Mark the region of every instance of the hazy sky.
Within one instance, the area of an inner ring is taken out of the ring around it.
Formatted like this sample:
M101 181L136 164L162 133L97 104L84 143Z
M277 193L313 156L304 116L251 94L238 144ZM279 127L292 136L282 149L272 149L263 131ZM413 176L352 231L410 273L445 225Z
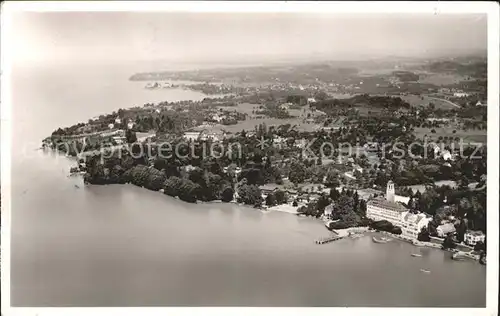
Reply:
M308 56L313 54L340 59L359 56L400 55L413 56L454 52L466 52L487 48L487 23L485 15L420 15L400 14L358 15L253 13L129 13L125 12L101 13L66 12L62 13L25 13L14 14L14 61L25 63L118 62L157 59L180 61L215 61L220 62L269 56Z

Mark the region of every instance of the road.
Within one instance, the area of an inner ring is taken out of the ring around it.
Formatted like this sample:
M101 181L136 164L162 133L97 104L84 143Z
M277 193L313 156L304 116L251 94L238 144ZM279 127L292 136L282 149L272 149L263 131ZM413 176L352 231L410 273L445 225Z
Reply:
M439 98L433 97L428 96L429 99L433 99L443 101L457 108L461 108L462 107L448 100Z

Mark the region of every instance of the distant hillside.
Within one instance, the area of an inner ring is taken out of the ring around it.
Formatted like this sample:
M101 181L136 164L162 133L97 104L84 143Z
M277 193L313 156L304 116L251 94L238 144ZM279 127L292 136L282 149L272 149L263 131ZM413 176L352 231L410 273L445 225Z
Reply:
M319 63L315 64L294 65L282 66L259 66L251 67L229 68L203 69L190 71L137 73L130 77L131 81L150 80L167 80L172 79L198 81L221 81L238 79L247 82L275 82L278 77L281 82L299 82L303 83L310 82L315 82L315 80L328 81L335 81L356 76L359 70L356 68L345 66L335 66L328 63Z
M392 74L397 77L400 81L407 82L414 82L419 80L419 75L412 72L406 71L394 71Z
M487 62L477 62L466 64L462 64L457 62L451 61L440 61L428 64L425 68L429 71L435 73L453 73L465 76L470 76L476 78L486 78L487 74Z

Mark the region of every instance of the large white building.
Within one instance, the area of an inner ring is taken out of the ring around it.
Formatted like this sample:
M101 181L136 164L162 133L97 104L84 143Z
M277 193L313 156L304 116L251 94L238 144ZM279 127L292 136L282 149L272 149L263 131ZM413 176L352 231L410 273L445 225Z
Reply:
M367 202L367 207L366 216L371 219L377 221L385 220L391 222L392 224L401 228L403 237L404 236L415 240L424 226L425 228L432 219L423 214L415 214L408 211L406 207L401 204L396 197L395 193L394 184L392 181L387 182L386 197L377 197L372 199Z
M367 202L367 209L366 213L367 217L375 221L385 220L390 222L394 225L401 227L402 215L403 213L407 212L406 208L402 205L388 200L383 197L377 197Z
M421 231L423 227L427 227L432 218L428 217L423 214L416 214L409 212L405 212L407 213L402 214L402 225L401 227L403 236L413 239L417 239L418 235Z

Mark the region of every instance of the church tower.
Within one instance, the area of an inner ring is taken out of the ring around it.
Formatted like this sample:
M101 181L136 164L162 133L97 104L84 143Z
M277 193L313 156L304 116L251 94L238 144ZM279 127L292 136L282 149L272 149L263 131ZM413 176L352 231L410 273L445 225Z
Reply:
M394 202L395 200L395 193L394 184L392 181L388 181L387 185L386 194L386 200L389 201Z

